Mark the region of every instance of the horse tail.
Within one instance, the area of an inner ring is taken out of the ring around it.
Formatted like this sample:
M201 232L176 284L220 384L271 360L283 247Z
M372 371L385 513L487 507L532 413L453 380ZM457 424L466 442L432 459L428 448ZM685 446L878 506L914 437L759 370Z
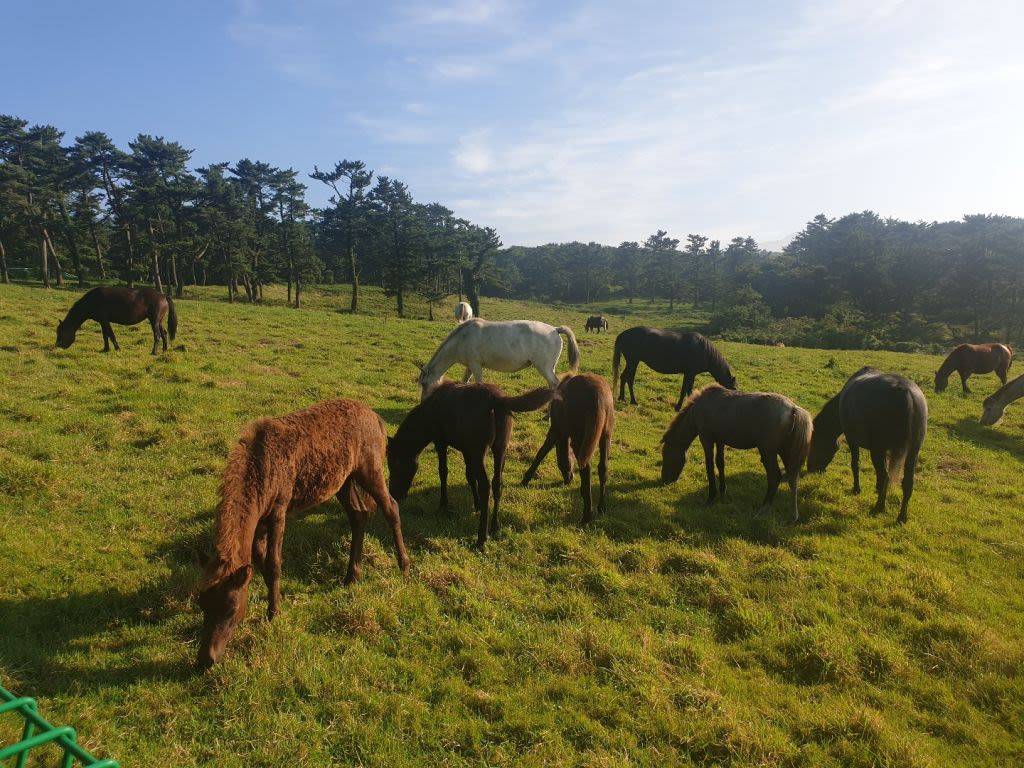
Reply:
M900 480L908 455L918 453L923 442L927 419L927 404L922 396L921 405L924 409L918 407L918 400L913 391L906 391L906 431L901 445L890 454L887 469L891 485Z
M537 410L550 402L558 391L554 388L543 387L532 390L520 395L511 397L498 395L494 396L493 402L495 411L516 412L524 412Z
M598 401L593 417L587 420L586 430L578 448L575 452L577 461L581 466L588 463L596 450L599 442L605 430L606 413L601 409Z
M794 406L788 447L784 462L788 473L798 473L807 460L813 434L813 418L809 412L798 406Z
M166 296L168 307L168 329L170 340L174 340L176 335L177 325L177 317L174 302L170 296Z
M618 383L620 359L622 354L620 346L620 342L621 334L615 339L612 365L613 369L613 382L612 387L613 395Z
M565 334L568 344L568 360L570 368L570 372L575 373L577 372L580 360L580 351L574 334L570 327L566 326L560 326L555 329L559 334Z

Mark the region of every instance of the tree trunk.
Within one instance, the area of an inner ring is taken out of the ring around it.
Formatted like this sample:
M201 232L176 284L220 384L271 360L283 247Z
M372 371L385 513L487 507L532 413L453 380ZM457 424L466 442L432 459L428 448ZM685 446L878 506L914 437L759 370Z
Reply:
M128 287L134 287L134 249L131 231L131 226L126 223L123 227L126 240L126 283Z
M476 278L474 274L471 270L463 270L463 274L465 293L473 313L473 317L480 317L479 297Z
M356 313L358 308L359 280L358 268L356 254L354 245L349 244L349 260L352 277L352 286L350 307L351 313Z
M404 292L402 287L398 287L396 294L397 310L398 316L404 318Z
M77 275L77 282L79 287L84 287L84 273L83 266L77 244L74 237L73 225L68 212L65 202L61 196L58 201L65 238L68 246Z
M176 264L176 258L172 250L170 257L168 266L169 270L169 278L170 284L168 287L169 291L172 286L175 290L176 296L180 298L182 294L182 287L178 279Z
M47 244L44 230L40 235L40 245L41 267L42 281L45 288L50 288Z
M295 285L295 308L300 308L300 302L301 282L300 275L296 272Z
M48 229L44 227L43 232L45 243L48 248L53 261L56 277L57 287L64 287L63 269L62 264L52 242Z
M6 250L3 241L0 239L0 282L7 284L11 283L9 274L6 257Z
M91 220L89 224L90 234L92 238L97 261L97 266L102 280L106 280L107 276L103 258L102 250L95 224L96 223Z

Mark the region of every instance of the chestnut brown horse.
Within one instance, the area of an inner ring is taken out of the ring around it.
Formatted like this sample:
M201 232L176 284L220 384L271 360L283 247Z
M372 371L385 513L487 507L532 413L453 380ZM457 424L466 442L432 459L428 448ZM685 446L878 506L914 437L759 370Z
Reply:
M402 535L398 506L388 493L383 472L387 433L380 418L364 404L353 400L337 398L279 418L259 420L248 426L230 455L223 474L217 516L213 558L199 557L204 570L198 601L205 615L198 655L198 666L206 669L219 660L238 623L244 618L253 565L260 569L269 591L268 619L273 619L279 611L283 537L287 513L308 509L337 495L353 527L346 585L359 577L367 518L373 505L365 502L360 489L381 509L392 528L400 570L407 574L409 562Z
M152 354L156 354L161 339L163 352L168 350L168 332L170 340L174 340L177 328L177 318L174 304L171 298L152 288L96 287L87 292L72 306L64 320L57 325L57 346L67 349L74 342L77 331L86 320L94 320L99 323L103 334L104 347L102 352L109 352L111 342L116 350L120 349L110 324L133 325L148 319L152 329L153 337ZM166 316L168 331L164 331L163 322Z
M872 514L883 512L890 483L901 471L903 496L898 522L906 522L912 492L917 459L927 431L928 406L920 387L913 380L894 374L887 374L866 366L853 374L838 394L826 403L814 421L814 433L807 464L808 472L821 472L827 467L839 448L839 437L845 433L850 452L854 494L860 493L859 454L862 447L869 450L876 475L877 500Z
M433 443L437 452L442 506L447 506L447 448L451 446L463 454L467 479L479 517L477 548L483 548L488 534L488 480L484 462L488 448L492 450L494 467L491 488L493 495L493 514L490 521L490 535L496 535L499 527L498 514L502 488L502 474L505 456L511 435L512 413L536 410L548 404L556 390L546 387L533 390L517 397L506 397L496 385L484 383L462 384L443 380L427 398L408 413L393 438L388 440L387 449L391 494L402 501L407 495L418 468L418 456L429 443Z
M946 389L949 376L955 371L959 374L964 394L969 394L967 379L973 374L995 372L1004 386L1007 381L1007 373L1012 363L1014 351L1007 345L998 343L989 343L985 344L960 344L948 355L935 375L935 391L941 393Z
M573 463L579 468L583 503L583 524L592 520L591 462L594 452L599 449L598 474L600 489L597 509L599 514L605 513L605 495L608 468L607 464L615 418L613 393L604 378L590 373L563 376L550 407L550 425L545 441L522 480L522 486L527 486L536 473L539 466L552 448L556 449L557 462L566 486L573 480Z
M724 446L745 449L757 448L768 479L767 491L759 512L764 513L770 509L782 477L777 458L782 457L792 495L791 506L794 522L799 519L797 495L801 468L807 457L812 435L812 419L809 413L782 395L771 393L749 393L735 391L713 384L695 392L672 422L662 438L663 451L662 482L673 482L679 477L685 465L687 449L698 436L704 449L709 491L706 503L710 504L716 499L715 468L717 463L719 479L718 495L725 495Z

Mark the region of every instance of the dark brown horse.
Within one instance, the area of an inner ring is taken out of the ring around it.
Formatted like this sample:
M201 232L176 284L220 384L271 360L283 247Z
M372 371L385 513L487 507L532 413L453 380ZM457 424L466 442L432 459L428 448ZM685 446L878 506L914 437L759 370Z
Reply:
M580 473L583 504L583 524L592 520L591 460L595 451L599 448L598 475L600 486L598 513L604 514L608 456L615 419L614 400L611 389L602 377L588 373L563 376L550 407L550 425L545 441L523 478L522 485L527 486L543 460L552 448L556 449L557 462L565 483L569 484L573 478L573 457Z
M814 421L814 435L807 464L809 472L823 472L838 451L840 435L845 434L850 451L854 493L860 493L859 468L859 453L861 446L869 450L876 475L877 500L872 514L883 512L890 483L902 471L903 497L898 522L905 522L912 493L917 459L927 431L928 406L923 393L915 382L903 376L883 373L873 368L865 367L856 372L837 395L827 402Z
M619 393L619 400L625 400L625 385L629 385L631 403L636 404L633 389L636 371L640 362L644 362L656 372L668 374L683 373L684 377L679 398L674 407L679 410L684 400L693 390L696 375L701 372L710 372L719 384L730 389L736 389L736 380L724 358L711 342L699 333L692 332L682 333L661 330L644 326L638 326L623 331L616 337L613 359L613 390L618 380L620 356L624 356L626 361Z
M390 492L399 501L406 497L418 468L418 456L428 444L433 443L437 451L442 505L447 506L447 450L450 446L463 453L467 479L479 517L477 547L483 548L488 534L488 479L484 462L489 447L492 451L494 467L491 488L493 495L493 513L490 523L490 534L496 535L499 527L498 514L502 488L502 471L512 426L512 413L536 410L548 404L556 390L547 387L533 390L517 397L507 397L493 384L464 384L444 380L427 398L408 413L393 438L388 440L387 455L390 477Z
M261 570L269 592L268 620L279 611L283 537L287 513L308 509L336 495L347 513L353 531L345 584L359 577L368 513L374 506L364 501L360 488L382 510L393 530L399 567L407 574L410 562L403 541L398 506L388 493L383 472L387 436L382 420L365 405L354 400L340 399L323 402L286 416L260 420L249 425L228 458L221 485L221 500L218 506L213 558L199 557L204 570L198 601L205 613L197 665L206 669L219 660L238 622L244 618L253 565Z
M152 288L96 287L87 292L72 306L64 320L57 325L57 346L66 349L72 345L77 331L86 320L96 320L102 329L104 345L103 352L108 352L112 342L116 351L120 349L110 324L133 325L148 319L152 328L153 338L152 354L157 354L158 343L162 340L163 352L168 350L168 332L163 329L163 322L166 315L170 340L174 340L177 328L177 319L174 304L171 298Z
M946 389L949 376L955 371L959 374L964 394L969 394L967 379L973 374L995 372L1004 386L1007 381L1007 374L1013 359L1013 351L1008 345L997 343L985 344L960 344L948 355L935 375L935 391L941 393Z
M680 475L685 465L687 449L698 436L704 450L709 490L707 504L712 503L718 494L725 495L724 447L758 450L768 478L767 491L759 512L764 513L770 509L782 477L777 458L782 458L792 495L791 506L794 522L799 519L797 496L800 470L807 457L812 435L812 420L810 414L782 395L771 393L749 393L733 391L714 384L695 392L681 412L675 417L663 437L662 482L674 482ZM715 484L715 464L720 478L717 494Z
M609 328L608 320L602 316L589 316L585 325L585 330L587 331L596 330L599 334L602 330L607 331Z

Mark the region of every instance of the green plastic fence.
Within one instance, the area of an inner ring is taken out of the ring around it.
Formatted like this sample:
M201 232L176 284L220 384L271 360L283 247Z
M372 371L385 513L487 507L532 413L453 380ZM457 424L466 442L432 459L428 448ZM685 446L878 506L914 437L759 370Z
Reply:
M83 766L90 768L120 768L119 763L111 759L97 759L77 744L75 730L69 726L57 727L53 726L38 714L35 700L28 697L17 697L0 685L0 715L11 712L18 714L25 720L21 740L9 746L0 747L0 764L11 758L16 758L14 768L25 768L29 754L32 749L45 744L54 743L65 753L60 768L73 768L76 760Z

